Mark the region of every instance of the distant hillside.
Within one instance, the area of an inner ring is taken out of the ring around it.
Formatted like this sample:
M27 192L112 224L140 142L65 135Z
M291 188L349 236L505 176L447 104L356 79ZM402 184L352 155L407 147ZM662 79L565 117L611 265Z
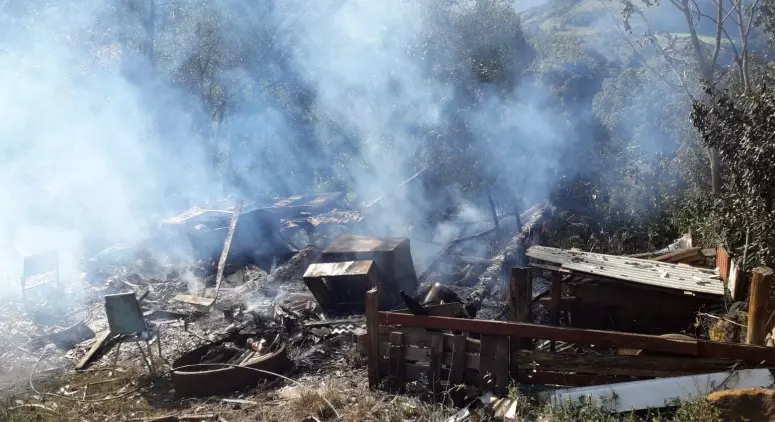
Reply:
M632 54L632 47L623 39L621 10L624 8L618 0L545 0L541 2L534 1L535 6L521 10L520 14L525 31L529 37L536 39L551 37L575 37L583 44L611 58L616 57L624 60ZM687 26L682 13L667 1L652 9L645 9L649 15L655 30L675 35L688 39ZM715 43L715 25L707 19L702 19L697 26L701 41L711 45ZM636 16L631 19L633 34L629 36L631 41L637 42L637 35L643 33L645 26L641 18ZM698 0L697 3L706 15L713 15L713 0ZM730 22L726 29L732 39L736 41L737 28ZM753 43L762 48L766 45L761 43L757 38ZM728 62L731 57L724 57L723 61ZM728 45L728 41L724 38L723 42Z

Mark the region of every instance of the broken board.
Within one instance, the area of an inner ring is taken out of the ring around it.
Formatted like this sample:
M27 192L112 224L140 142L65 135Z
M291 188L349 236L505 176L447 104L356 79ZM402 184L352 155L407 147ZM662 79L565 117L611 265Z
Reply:
M185 294L179 294L172 298L172 301L184 303L192 305L198 307L208 308L215 302L215 298L211 298L193 295Z

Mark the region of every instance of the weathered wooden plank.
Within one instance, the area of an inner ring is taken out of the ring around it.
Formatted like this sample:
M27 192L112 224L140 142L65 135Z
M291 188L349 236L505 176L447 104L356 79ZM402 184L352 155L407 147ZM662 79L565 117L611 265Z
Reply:
M532 351L517 351L516 357L522 370L532 369L537 371L548 370L559 372L602 374L643 377L669 377L723 371L735 367L737 362L731 360L689 357L635 356L619 355L597 355Z
M430 338L426 330L422 328L380 326L380 342L389 342L389 334L392 332L401 332L404 336L404 344L419 347L430 348ZM478 339L466 338L466 350L470 353L479 353L480 343ZM455 336L454 334L438 333L445 339L444 346L444 352L452 352L452 340Z
M532 322L532 313L531 309L532 297L532 277L529 268L512 268L510 283L510 320L516 322Z
M550 312L550 320L552 325L557 326L559 325L559 318L561 301L562 291L562 275L558 272L552 272L550 294L550 304L549 308ZM550 350L555 352L555 342L553 339L550 344Z
M733 259L730 262L730 274L727 282L727 286L734 302L735 301L741 302L746 300L748 292L747 278L745 273L742 271L740 266L737 261Z
M231 245L236 229L243 204L243 200L239 199L235 207L229 223L228 230L222 249L217 268L214 297L209 309L212 309L218 298L223 277L223 275Z
M480 379L479 386L484 391L493 391L495 382L495 374L497 370L496 355L496 350L498 338L495 336L483 335L481 339L481 343L479 367L479 373Z
M512 268L510 283L510 320L516 322L524 322L533 323L532 310L532 275L529 268ZM512 340L513 346L522 349L532 349L532 339L526 338L516 338Z
M430 348L424 348L412 346L404 344L403 351L403 358L405 362L421 362L427 365L430 361ZM464 367L472 369L478 369L479 365L479 355L471 353L464 353L461 358L464 359ZM454 355L455 351L444 351L442 355L442 365L453 365ZM389 354L390 346L390 342L384 342L380 344L380 357ZM451 341L455 341L454 337Z
M510 368L511 370L509 351L509 338L505 337L495 337L495 346L493 364L492 368L493 374L493 392L498 395L504 395L508 392L508 388L510 379Z
M466 314L462 304L457 302L449 303L434 305L425 305L423 307L428 314L433 316L456 317L464 317ZM408 314L414 314L408 309L400 309L402 310L390 311L392 312Z
M400 392L404 383L404 357L403 334L399 332L390 333L390 347L389 352L391 387L393 391Z
M696 248L683 249L670 252L650 259L656 261L674 263L685 261L694 258L702 258L701 253L701 248L695 247Z
M611 384L649 378L640 378L617 375L595 374L562 373L558 372L526 372L520 371L517 381L522 384L563 386L576 387Z
M461 406L465 397L464 396L465 391L460 386L464 384L464 376L466 368L466 337L463 335L457 335L451 340L452 346L449 381L450 385L452 402L456 405Z
M380 364L379 353L379 309L378 294L376 289L371 289L366 296L366 314L368 345L368 373L369 387L376 388L379 383L380 375L379 362Z
M427 375L428 381L430 385L430 390L434 398L439 399L442 392L441 383L442 377L441 373L444 350L443 352L444 338L438 333L429 333L431 342L429 363Z
M415 363L405 363L404 368L405 379L407 382L418 381L425 379L427 380L427 376L428 366ZM478 371L472 370L465 370L463 384L478 389L479 378ZM442 388L449 388L450 386L449 380L450 372L449 368L441 367L441 380ZM387 376L387 370L385 369L383 373ZM384 363L386 364L389 361L385 358ZM385 368L384 364L379 368Z
M102 332L96 339L87 353L78 363L75 367L76 370L80 370L86 367L91 361L94 357L104 346L112 337L110 330L109 329Z

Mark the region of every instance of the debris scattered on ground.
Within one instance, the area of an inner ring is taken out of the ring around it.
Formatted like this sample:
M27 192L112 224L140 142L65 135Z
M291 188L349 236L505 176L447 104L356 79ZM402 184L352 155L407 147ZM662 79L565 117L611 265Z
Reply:
M156 390L166 403L212 396L228 411L258 411L267 405L249 392L260 391L283 402L317 400L327 394L300 384L297 377L351 376L354 361L368 364L369 382L384 380L378 387L460 408L443 413L449 422L480 417L517 421L519 399L506 398L510 378L520 382L520 392L552 405L584 396L611 412L676 405L665 401L669 393L683 400L700 398L718 388L773 387L768 369L753 369L753 360L764 368L775 367L774 347L709 342L701 337L740 343L749 322L742 306L723 315L725 289L739 276L727 251L694 247L689 236L658 252L625 257L543 247L542 228L552 208L538 204L515 218L517 231L508 231L508 224L468 225L418 272L408 239L363 236L359 230L322 232L323 226L356 224L364 219L359 212L345 210L338 194L280 199L271 206L237 206L228 210L195 209L164 222L164 237L175 231L193 240L196 260L182 261L159 250L113 246L86 260L84 277L64 283L42 283L17 303L8 303L0 320L0 386L23 392L26 384L44 386L53 374L76 376L104 373L103 379L68 384L37 394L54 400L19 404L43 412L56 412L55 400L73 400L86 403L139 398ZM116 366L113 353L123 338L110 332L103 297L118 293L134 294L143 318L163 333L164 342L152 338L161 353L147 364L163 370L127 378L123 374L143 349L127 347ZM227 414L210 407L137 415L143 421L226 420ZM324 399L315 410L294 410L301 420L325 420L334 417L350 400L332 403ZM316 243L297 249L284 236L299 229L316 233ZM266 236L269 245L256 249L256 232ZM619 398L615 405L606 404L612 390ZM758 327L772 332L772 323L758 321ZM716 387L687 389L702 384Z

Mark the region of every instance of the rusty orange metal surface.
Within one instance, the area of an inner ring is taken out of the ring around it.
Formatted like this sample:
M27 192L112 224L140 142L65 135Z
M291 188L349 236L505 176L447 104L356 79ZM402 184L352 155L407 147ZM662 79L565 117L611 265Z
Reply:
M728 281L730 273L730 263L731 259L728 253L724 247L718 247L716 255L716 267L719 268L721 280L725 282Z

